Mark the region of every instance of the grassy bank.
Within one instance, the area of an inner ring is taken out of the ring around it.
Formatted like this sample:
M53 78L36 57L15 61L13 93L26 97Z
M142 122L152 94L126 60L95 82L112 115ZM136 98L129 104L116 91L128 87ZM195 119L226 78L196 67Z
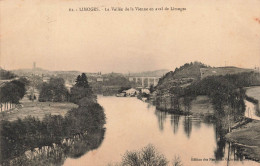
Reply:
M49 114L54 115L60 115L64 116L67 112L73 108L77 108L77 105L72 103L64 102L66 103L56 102L33 102L29 101L27 102L22 102L22 107L13 109L13 110L5 112L2 112L0 115L0 120L4 120L13 121L19 119L17 118L23 119L27 116L29 115L39 118L41 121L44 117L44 116Z
M260 86L255 86L257 87L253 87L247 88L246 93L248 96L252 97L257 100L260 101Z
M242 147L243 151L241 152L244 154L249 158L260 162L260 121L256 120L253 120L253 121L244 125L239 128L235 129L230 133L227 134L226 137L229 141L237 143L238 145ZM255 99L259 102L260 100L260 87L258 86L256 87L251 87L246 89L246 95Z
M249 158L258 161L260 161L260 121L254 120L252 122L245 125L239 128L235 129L231 132L226 135L227 140L236 143L240 146L241 146L243 150L242 153Z
M179 109L166 109L157 107L158 110L170 113L182 115L190 115L204 117L208 117L208 116L212 117L214 114L214 110L213 106L210 101L209 97L200 95L202 96L198 96L193 100L191 101L190 106L188 109L186 108L184 102L183 104L183 99L180 99L179 105Z

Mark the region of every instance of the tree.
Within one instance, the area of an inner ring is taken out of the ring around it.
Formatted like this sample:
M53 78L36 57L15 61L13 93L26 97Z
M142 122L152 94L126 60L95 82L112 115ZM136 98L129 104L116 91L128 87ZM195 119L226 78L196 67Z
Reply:
M11 83L15 85L17 88L17 89L20 99L24 97L23 96L25 95L26 88L25 90L25 83L24 83L19 80L13 80Z
M8 102L15 103L15 104L19 103L19 100L22 99L25 94L25 85L21 82L17 80L15 80L10 82L9 82L5 84L1 87L0 92L1 90L0 97L0 101L1 103Z
M121 165L134 166L141 166L145 165L150 166L164 166L168 165L169 161L166 159L164 155L159 153L156 148L152 145L149 145L138 151L128 151L125 153L121 162Z
M96 97L93 93L92 89L89 85L87 79L87 77L83 72L82 75L79 75L76 80L76 84L71 88L71 101L74 103L78 104L81 99L86 97L87 98L91 99L94 102L96 102Z
M150 85L150 89L149 87L150 93L152 93L156 90L155 89L154 85Z
M17 80L21 82L26 86L29 86L30 82L27 78L23 77L21 77Z
M59 102L66 101L67 99L68 91L65 86L65 82L64 79L60 78L51 78L49 83L43 83L42 87L40 91L39 101L45 102L46 101L50 101Z
M7 80L8 79L12 79L16 77L17 76L13 73L9 71L3 70L5 69L0 68L0 79Z
M43 83L40 91L39 100L41 102L52 101L53 97L53 92L50 85L47 83Z
M90 87L88 83L87 77L85 73L82 73L82 75L78 75L77 79L76 80L76 84L74 84L78 87L90 88L88 87Z

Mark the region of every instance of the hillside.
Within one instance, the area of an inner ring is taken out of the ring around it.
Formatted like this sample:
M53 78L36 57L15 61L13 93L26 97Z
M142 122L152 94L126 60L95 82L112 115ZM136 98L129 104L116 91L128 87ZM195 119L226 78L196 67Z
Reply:
M168 110L173 109L180 110L180 103L186 103L188 108L190 102L198 96L208 96L215 109L221 113L224 109L223 108L230 105L233 107L239 108L237 112L238 115L242 114L241 110L243 110L243 100L244 92L243 87L258 86L260 85L260 73L254 71L249 69L245 69L234 67L209 67L203 64L198 62L186 64L178 68L176 68L174 72L169 72L161 79L156 87L152 97L158 108Z
M159 82L157 86L157 89L168 88L176 86L185 86L192 82L192 81L200 79L201 75L200 70L202 68L211 68L200 62L190 62L192 63L187 63L182 66L178 68L176 68L174 72L172 71L169 72L159 80Z
M35 74L40 75L44 74L42 75L47 75L51 72L50 71L40 68L36 68L32 69L19 69L13 70L11 71L17 75L22 76L29 76L34 73Z
M251 69L247 69L230 66L226 67L211 67L204 64L200 62L190 62L192 63L187 63L182 66L178 68L176 68L174 72L172 71L168 72L165 76L161 78L157 86L157 89L160 89L178 86L183 87L188 85L192 82L194 81L203 79L210 76L217 76L221 75L223 76L229 74L236 74L246 72L250 72L254 71Z

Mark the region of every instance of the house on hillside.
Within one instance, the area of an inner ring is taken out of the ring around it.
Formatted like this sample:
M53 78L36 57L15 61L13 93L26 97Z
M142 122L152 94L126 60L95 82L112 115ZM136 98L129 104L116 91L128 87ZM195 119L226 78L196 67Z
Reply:
M50 81L50 77L44 76L42 76L42 81L45 82L49 82Z
M103 77L97 77L97 82L103 82Z

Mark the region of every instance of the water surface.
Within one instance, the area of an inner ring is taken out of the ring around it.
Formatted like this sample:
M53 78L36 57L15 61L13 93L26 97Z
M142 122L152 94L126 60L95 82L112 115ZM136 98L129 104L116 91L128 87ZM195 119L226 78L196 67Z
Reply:
M153 144L160 152L166 156L168 160L173 160L175 156L179 156L185 166L194 165L258 165L258 163L247 160L243 160L244 157L235 155L237 148L236 148L219 137L215 124L207 122L195 117L174 115L159 111L153 106L134 98L107 97L99 96L98 101L104 108L107 120L105 137L101 145L98 149L89 152L77 159L68 158L64 164L65 166L74 165L106 165L109 163L115 163L120 161L124 153L128 150L138 150L149 144ZM201 159L217 159L220 161L192 161L192 160ZM237 161L226 161L228 159Z

